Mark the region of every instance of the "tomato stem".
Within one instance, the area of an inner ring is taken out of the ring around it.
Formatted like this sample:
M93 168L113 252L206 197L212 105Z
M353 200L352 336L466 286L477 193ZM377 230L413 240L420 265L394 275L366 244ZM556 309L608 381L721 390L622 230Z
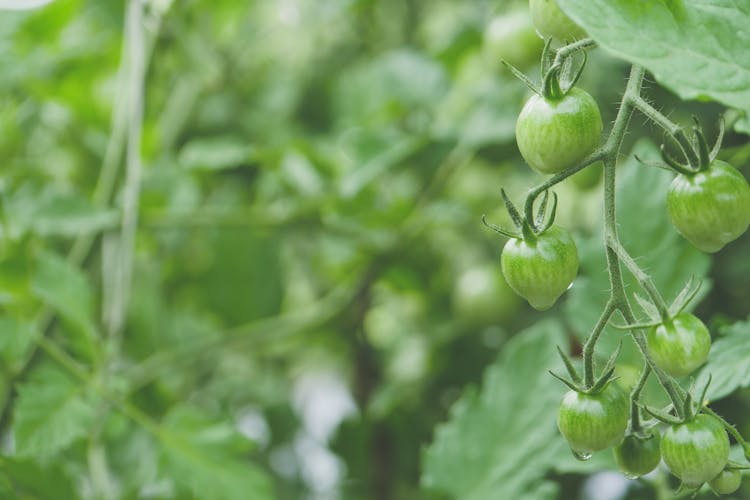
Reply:
M640 395L651 372L651 368L648 363L644 363L644 366L641 372L641 374L637 383L632 390L630 397L631 411L631 432L636 433L641 429L640 416L640 410L638 404Z

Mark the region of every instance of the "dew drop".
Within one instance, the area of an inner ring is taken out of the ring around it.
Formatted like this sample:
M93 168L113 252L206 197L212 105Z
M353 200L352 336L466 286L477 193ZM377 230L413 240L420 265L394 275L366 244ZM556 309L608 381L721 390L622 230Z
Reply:
M626 473L624 473L624 475L627 479L631 480L635 480L639 478L640 476L641 475Z
M588 461L592 456L593 455L589 452L579 452L571 449L571 451L575 458L580 461Z

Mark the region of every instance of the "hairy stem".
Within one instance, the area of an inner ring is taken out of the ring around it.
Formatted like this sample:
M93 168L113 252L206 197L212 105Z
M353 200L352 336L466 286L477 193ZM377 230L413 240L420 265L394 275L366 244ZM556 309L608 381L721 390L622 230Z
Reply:
M586 389L591 388L594 384L594 349L598 339L612 315L616 311L617 307L613 301L608 302L583 347L584 373L584 382Z
M636 385L632 390L630 396L630 408L631 420L630 427L632 432L638 432L641 426L640 421L640 411L638 405L639 398L642 391L651 372L651 368L649 364L645 363L639 379Z

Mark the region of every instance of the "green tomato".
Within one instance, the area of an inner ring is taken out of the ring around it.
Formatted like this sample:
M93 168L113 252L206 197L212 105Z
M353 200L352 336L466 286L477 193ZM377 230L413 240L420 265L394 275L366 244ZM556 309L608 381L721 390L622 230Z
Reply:
M573 88L561 99L548 99L538 95L532 96L523 107L516 124L516 139L521 154L530 167L543 174L554 174L574 165L583 159L598 147L602 130L602 121L598 105L591 95L579 88Z
M618 444L623 438L627 426L629 414L629 399L625 392L615 383L608 383L601 392L594 394L588 394L572 391L565 394L559 410L557 423L560 431L567 441L572 451L581 458L586 458L594 452L599 451Z
M707 328L700 319L690 313L682 312L673 318L671 322L651 327L647 333L648 349L656 364L667 373L674 377L682 377L691 373L707 360L711 345L711 338Z
M557 227L552 227L531 241L520 239L510 239L504 247L501 258L502 272L508 284L516 293L524 298L537 310L545 310L551 307L556 301L569 287L577 275L578 267L578 255L575 243L568 232Z
M724 468L728 460L730 444L727 434L720 421L710 415L700 414L687 422L670 426L662 437L661 446L662 457L672 473L690 488L696 488L716 477Z
M736 469L729 470L725 469L714 478L709 481L709 485L717 494L724 495L728 495L733 493L739 489L742 481L742 476L740 471Z
M588 191L599 185L599 183L602 177L603 169L603 164L600 162L590 165L579 172L571 176L570 179L574 186L580 191Z
M643 438L636 435L629 435L618 445L613 450L615 461L622 472L630 479L634 479L649 473L655 469L661 461L660 444L661 439L658 433L652 432L647 438Z
M514 66L522 68L538 63L543 47L543 42L537 35L531 21L529 13L526 9L521 9L510 12L492 19L485 30L483 50L487 61L494 66L499 65L501 58Z
M519 298L506 283L498 269L494 266L478 266L467 270L458 277L453 292L452 300L454 311L461 322L475 326L482 326L506 322L514 316L519 306Z
M678 231L696 247L704 252L713 253L718 251L728 243L736 239L745 232L750 222L750 186L741 173L726 162L715 159L707 169L692 175L679 175L673 180L667 195L667 208L670 219Z
M551 37L563 41L572 41L578 39L586 38L586 32L561 11L555 0L530 0L529 6L533 23L537 31L542 38L547 38Z

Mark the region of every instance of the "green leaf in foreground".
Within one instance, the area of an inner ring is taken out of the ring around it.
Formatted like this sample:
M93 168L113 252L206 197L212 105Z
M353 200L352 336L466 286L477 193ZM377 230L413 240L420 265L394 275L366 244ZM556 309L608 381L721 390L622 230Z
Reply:
M31 457L42 460L49 458L68 447L80 438L88 434L95 416L95 410L86 393L86 388L70 379L64 372L54 368L43 366L34 374L33 379L19 386L14 418L13 430L18 456Z
M700 372L697 378L696 387L703 387L710 373L712 379L707 396L711 400L721 399L738 389L750 386L750 321L738 322L721 330L722 336L713 342L707 363Z
M246 499L263 500L275 498L269 477L256 465L247 458L247 448L250 443L227 424L213 422L199 413L196 409L180 406L170 412L164 423L164 434L160 437L164 447L163 455L166 466L174 479L182 488L191 492L197 498L209 498L217 500L242 500Z
M553 468L560 470L596 469L603 467L600 461L582 464L576 468L575 461L556 427L557 408L566 389L547 372L548 367L561 368L555 345L565 345L562 325L551 320L539 323L514 337L506 346L499 360L486 371L481 393L473 389L467 391L452 409L450 421L437 428L434 441L423 454L423 486L463 500L518 499L540 500L556 498L556 487L545 480L546 473Z
M94 298L90 283L83 271L72 265L59 255L51 252L43 252L38 256L32 283L32 289L33 293L56 311L64 318L76 335L69 340L80 350L88 354L93 352L96 333L96 327L94 323Z
M605 49L633 63L640 64L650 71L659 82L674 91L684 99L712 99L736 108L747 109L750 104L750 53L747 49L750 44L750 2L734 0L673 0L651 1L616 0L558 0L560 7L579 24Z

